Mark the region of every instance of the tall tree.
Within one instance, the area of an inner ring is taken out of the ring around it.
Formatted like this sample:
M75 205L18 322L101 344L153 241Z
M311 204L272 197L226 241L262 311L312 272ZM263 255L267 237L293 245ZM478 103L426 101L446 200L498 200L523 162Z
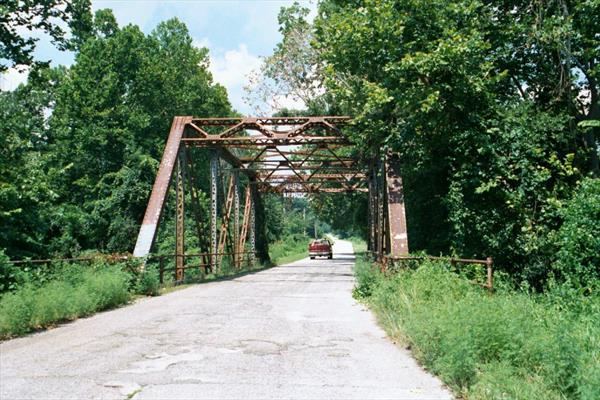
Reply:
M33 56L39 34L47 34L60 50L77 48L80 43L80 39L89 31L91 25L90 0L28 0L24 1L14 0L5 0L0 5L0 73L14 66L20 67L35 64ZM66 33L62 25L67 25L70 29L72 38L65 37Z
M561 203L569 198L578 179L585 174L597 174L597 86L599 43L599 0L535 2L529 0L506 2L475 0L447 1L363 0L350 1L324 0L319 3L318 15L312 27L297 23L303 16L298 7L287 10L296 17L285 19L281 29L285 37L275 52L285 52L292 36L285 23L299 26L310 35L313 58L301 57L294 61L308 63L301 69L320 72L318 78L325 85L330 103L356 118L352 138L369 156L389 149L400 153L403 166L411 247L435 253L453 251L466 256L494 256L501 266L536 281L544 275L554 252L553 233L561 223L560 211ZM299 81L285 74L285 68L273 62L265 75Z
M88 25L81 25L77 35L78 51L72 68L53 70L36 67L30 75L29 82L13 93L0 93L0 125L7 134L2 136L0 192L2 203L0 210L0 248L4 246L11 257L61 255L73 254L86 249L116 252L132 251L133 246L173 117L177 115L224 116L232 114L225 89L213 81L208 69L208 49L194 47L186 26L176 19L163 22L148 36L133 25L120 28L110 10L99 10ZM196 163L201 169L202 159Z
M55 91L65 73L65 68L51 69L35 69L31 71L28 84L18 88L13 92L0 92L0 163L0 248L6 248L10 257L36 256L44 253L45 241L49 223L49 216L56 193L51 184L54 174L61 174L58 170L47 171L44 167L47 148L47 111L52 105Z

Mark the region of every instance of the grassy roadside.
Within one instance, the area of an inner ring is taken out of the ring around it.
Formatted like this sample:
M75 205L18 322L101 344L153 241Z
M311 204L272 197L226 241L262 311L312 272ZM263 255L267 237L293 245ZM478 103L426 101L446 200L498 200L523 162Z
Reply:
M185 284L179 285L169 282L160 287L157 269L149 265L144 273L136 275L124 271L124 264L108 265L100 261L91 265L72 264L54 266L50 272L39 274L21 274L20 281L13 290L0 294L0 340L19 336L33 331L47 328L101 311L121 306L139 297L161 295L185 288L195 284L232 278L301 259L307 257L306 238L289 237L270 246L270 253L273 264L268 266L260 265L239 270L231 268L225 268L217 274L201 275L190 269L187 274ZM3 266L3 271L11 269L10 274L18 274L19 270L7 264Z
M385 277L362 258L357 261L355 270L357 281L354 294L370 306L389 335L411 349L414 355L424 366L437 375L461 397L469 399L600 399L600 297L579 297L575 299L559 288L545 295L534 295L501 287L492 297L463 278L449 271L449 266L442 263L424 262L417 270L403 270Z
M307 248L310 238L300 235L294 235L285 237L281 240L269 245L269 254L272 262L276 265L280 265L296 261L308 257L308 252Z
M354 253L358 255L365 253L367 250L367 245L366 241L361 238L355 237L350 237L344 240L350 241L353 247Z
M131 275L125 272L118 266L109 266L99 263L91 267L78 265L62 266L59 271L52 271L55 276L40 283L26 282L16 290L2 294L0 301L0 339L5 339L21 335L31 331L51 327L59 323L69 321L101 311L119 306L130 301L133 293Z

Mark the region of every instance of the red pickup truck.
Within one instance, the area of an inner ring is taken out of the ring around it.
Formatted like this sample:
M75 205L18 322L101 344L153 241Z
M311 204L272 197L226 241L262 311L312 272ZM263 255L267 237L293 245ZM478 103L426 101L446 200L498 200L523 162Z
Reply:
M327 257L328 259L332 259L332 246L331 242L327 239L319 239L311 242L308 247L309 255L311 259L316 259L314 258L318 256Z

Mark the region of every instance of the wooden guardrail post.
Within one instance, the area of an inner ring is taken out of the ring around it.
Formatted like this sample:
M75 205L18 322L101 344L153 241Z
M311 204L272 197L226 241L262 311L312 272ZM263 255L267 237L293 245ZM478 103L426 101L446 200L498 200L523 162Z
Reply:
M493 261L492 257L487 257L486 261L487 273L487 287L490 294L494 293L493 292Z

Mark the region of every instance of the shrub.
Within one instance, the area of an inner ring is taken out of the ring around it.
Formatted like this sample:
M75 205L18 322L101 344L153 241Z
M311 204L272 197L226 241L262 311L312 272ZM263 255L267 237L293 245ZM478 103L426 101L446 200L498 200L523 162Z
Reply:
M9 262L9 258L6 255L3 249L0 249L0 293L16 289L16 287L25 283L26 277L20 267L16 266Z
M129 285L130 276L115 266L100 269L79 267L72 265L62 271L68 271L64 276L45 283L38 287L28 284L12 292L4 294L0 301L0 336L5 338L22 334L34 329L44 328L60 321L70 320L125 303L130 300Z
M437 374L459 394L470 399L600 399L600 339L600 297L586 296L578 307L572 308L560 302L558 294L533 295L519 291L501 290L491 297L482 289L449 271L449 266L442 263L424 262L417 270L402 270L387 278L375 270L361 267L364 262L359 262L356 269L357 289L371 306L390 335L411 346L416 358L433 372ZM562 288L556 287L557 293L562 293Z
M155 268L147 266L144 270L139 276L136 288L136 293L151 296L155 296L159 295L160 284L159 279L158 272Z
M353 292L353 296L358 299L367 298L371 295L376 283L379 279L380 275L379 271L373 270L373 266L366 262L359 262L355 264L355 269L354 271L356 279L356 283Z
M297 259L304 258L307 254L307 247L310 240L307 236L295 234L283 237L281 240L269 245L269 255L274 264L281 264L287 262L291 262Z
M586 179L579 186L576 193L563 212L564 222L558 233L558 243L560 247L557 256L557 260L554 264L554 269L561 278L572 283L586 287L598 285L600 278L600 179Z

